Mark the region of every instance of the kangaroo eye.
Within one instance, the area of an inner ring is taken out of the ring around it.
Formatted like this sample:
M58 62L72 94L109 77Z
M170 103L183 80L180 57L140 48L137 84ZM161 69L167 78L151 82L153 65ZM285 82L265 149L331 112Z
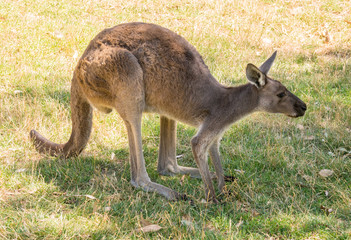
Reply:
M282 92L276 95L280 98L284 98L282 97L286 96L286 93L284 92Z

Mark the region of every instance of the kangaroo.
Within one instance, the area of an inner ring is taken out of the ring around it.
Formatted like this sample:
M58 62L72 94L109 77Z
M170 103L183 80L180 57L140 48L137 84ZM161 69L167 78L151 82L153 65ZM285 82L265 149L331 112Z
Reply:
M305 103L289 91L279 82L267 76L276 56L276 52L259 67L249 63L246 68L247 84L235 87L227 87L220 84L211 74L197 50L183 38L175 33L158 25L143 23L125 23L102 31L90 43L80 59L74 71L71 86L71 108L72 130L70 138L66 144L56 144L46 139L33 129L29 134L38 152L66 158L78 156L87 144L91 132L93 107L107 114L115 109L123 119L128 133L131 175L131 184L148 192L157 192L170 200L185 199L186 195L177 192L169 188L151 181L147 173L142 148L141 124L143 112L159 113L160 117L160 139L157 171L162 175L187 174L193 177L201 177L204 183L207 201L217 202L215 190L211 179L216 176L219 190L223 191L225 184L225 178L220 159L219 142L224 132L231 124L249 114L258 111L284 114L291 117L303 116L307 108ZM198 168L178 166L176 156L176 120L197 127L198 131L191 140L192 152ZM215 169L215 174L209 171L208 160L208 152Z

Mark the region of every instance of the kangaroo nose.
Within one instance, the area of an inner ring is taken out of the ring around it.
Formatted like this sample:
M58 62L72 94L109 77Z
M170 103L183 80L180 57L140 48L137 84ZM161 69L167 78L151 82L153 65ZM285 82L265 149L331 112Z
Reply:
M301 107L303 111L306 111L307 109L306 103L305 105L304 103Z

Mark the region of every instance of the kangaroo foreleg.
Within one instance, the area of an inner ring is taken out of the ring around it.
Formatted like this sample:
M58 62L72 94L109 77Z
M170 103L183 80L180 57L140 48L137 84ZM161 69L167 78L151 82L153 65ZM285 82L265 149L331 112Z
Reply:
M220 128L219 130L215 128L215 123L211 122L208 122L201 126L197 134L193 137L191 141L193 154L203 181L204 182L206 199L209 201L217 202L215 191L213 186L211 174L209 170L207 150L208 152L212 147L212 153L216 152L213 150L216 146L218 150L218 148L214 143L221 133ZM221 179L223 178L223 170L221 170L221 167L216 166L216 170ZM219 153L218 158L214 158L216 164L219 160ZM225 180L220 180L223 182Z
M225 181L223 168L222 168L219 150L219 141L217 140L215 140L211 146L210 145L209 151L212 162L215 168L218 183L218 187L221 192L222 192L225 185Z

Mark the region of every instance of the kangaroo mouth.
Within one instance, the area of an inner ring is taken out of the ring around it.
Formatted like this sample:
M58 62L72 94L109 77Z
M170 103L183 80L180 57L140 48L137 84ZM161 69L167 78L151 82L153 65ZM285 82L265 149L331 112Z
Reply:
M298 111L293 114L286 114L287 116L293 118L297 118L303 116L304 116L305 112L306 111L300 110L302 111Z
M303 104L296 104L294 107L294 113L292 114L285 114L288 116L292 118L296 118L299 117L304 116L305 113L307 109L307 107L305 103L301 103Z

